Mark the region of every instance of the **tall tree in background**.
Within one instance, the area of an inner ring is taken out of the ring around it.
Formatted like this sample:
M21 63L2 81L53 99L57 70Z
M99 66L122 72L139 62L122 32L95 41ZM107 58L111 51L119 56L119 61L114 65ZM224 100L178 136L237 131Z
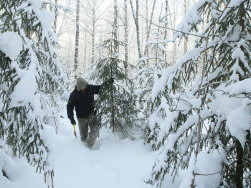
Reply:
M149 1L147 0L145 0L145 30L147 34L148 32L148 30L149 26L148 28L149 22ZM146 48L144 54L146 57L148 55L147 50ZM148 41L147 39L146 42Z
M95 47L96 31L96 11L97 7L96 9L97 4L96 0L93 0L92 3L92 56L94 56L95 52Z
M97 114L99 118L103 125L109 127L115 132L119 133L123 137L132 137L132 128L136 123L136 116L134 102L134 98L132 90L132 82L128 76L127 67L131 68L129 63L120 59L118 52L119 46L124 45L123 43L118 40L118 30L117 26L118 22L118 13L117 6L118 8L117 0L114 0L114 19L112 23L112 35L111 39L106 40L99 45L97 50L100 54L95 55L95 60L92 66L93 72L90 78L99 81L103 82L112 78L115 80L115 85L109 85L103 86L96 103Z
M150 17L150 19L149 21L147 17L146 22L147 20L146 24L147 22L146 29L147 27L146 34L146 44L144 52L144 56L148 56L149 55L148 52L148 46L147 44L150 38L151 31L153 19L155 8L156 4L156 0L153 1L152 9ZM147 8L148 6L148 4L146 4ZM148 12L148 7L147 9ZM148 13L147 14L148 16Z
M57 43L53 29L53 24L54 18L53 13L45 9L47 3L40 1L29 0L29 2L24 0L20 1L7 0L0 3L0 12L4 12L0 18L0 75L1 73L0 82L0 134L1 146L3 142L12 149L12 153L3 150L6 147L0 147L1 153L7 153L0 156L11 156L25 157L31 166L36 166L38 172L44 172L45 176L45 180L52 181L54 174L51 164L50 155L50 144L46 138L48 126L56 128L58 119L58 108L56 102L60 101L59 96L66 92L64 88L64 77L61 69L58 65L57 53L54 47ZM8 159L2 161L0 169L11 180L13 174L4 172L8 167Z
M74 61L74 76L76 80L77 78L79 73L78 72L79 55L79 32L80 34L79 26L79 22L80 6L80 0L76 0L76 25L75 40L75 46Z
M164 16L161 17L161 14L160 17L160 22L163 23L164 27L164 32L163 30L164 35L163 33L164 40L167 40L168 34L168 29L169 21L168 17L169 19L168 13L169 15L169 5L168 0L165 0L164 7ZM164 55L165 62L167 62L167 58L168 54L163 51L163 55ZM164 43L164 48L167 49L167 45L165 44Z
M85 35L84 39L86 40L84 41L85 45L84 55L85 58L83 67L87 65L87 57L86 59L87 53L87 49L89 48L88 44L89 42L88 40L90 34L91 38L91 48L90 46L91 52L91 61L92 65L94 62L94 58L93 58L96 52L95 51L95 45L97 44L98 34L98 30L100 30L101 26L100 24L106 10L102 10L102 9L104 6L104 0L85 0L81 6L83 9L84 14L84 18L81 21L83 31L84 29Z
M125 62L128 63L129 49L129 35L128 26L129 28L128 23L128 0L124 0L124 34L125 32L124 36L125 42L124 41L125 45L125 53L124 51L125 55L124 55L125 57Z
M132 2L132 0L130 0L130 3L133 16L136 29L137 40L137 44L138 54L139 60L142 56L141 44L140 39L140 33L139 18L139 0L136 0L136 4L135 8L136 7L135 9L134 6Z
M113 30L113 39L116 41L118 41L118 1L116 0L114 0L114 15ZM114 49L114 54L115 58L118 58L119 55L118 52L119 45L116 43L115 42Z
M184 0L184 15L186 15L187 11L187 10L189 7L189 0ZM187 50L188 41L188 37L184 37L184 54L186 54Z
M169 2L171 3L168 3L169 16L170 20L169 18L170 24L172 29L175 29L176 29L176 25L177 21L176 19L178 14L177 8L178 10L178 2L179 1L173 0L171 1ZM177 57L177 45L176 41L173 42L172 59L172 63L173 65L176 61ZM175 31L173 30L173 36L175 33Z
M198 36L195 48L188 51L184 57L174 65L166 69L154 84L153 95L155 102L154 110L150 119L150 138L154 138L151 143L159 152L159 157L153 169L151 182L160 186L166 175L171 173L175 178L181 170L187 170L187 175L183 180L180 186L190 185L192 187L244 187L250 185L251 170L250 165L250 148L251 139L250 135L251 127L250 122L251 100L251 61L250 57L251 45L249 37L251 29L250 16L250 4L249 0L233 1L207 1L201 0L196 3L187 14L179 26L177 36L180 37L198 28L204 12L209 12L209 23Z
M54 26L55 34L57 32L57 28L58 14L58 10L57 3L58 5L58 0L55 0L55 6L54 11L55 17L54 22Z

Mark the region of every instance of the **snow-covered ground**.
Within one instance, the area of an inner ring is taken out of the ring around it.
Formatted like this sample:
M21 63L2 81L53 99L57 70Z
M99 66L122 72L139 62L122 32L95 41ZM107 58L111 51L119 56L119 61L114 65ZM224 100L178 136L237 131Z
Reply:
M97 141L95 146L96 150L91 150L82 144L80 140L72 138L73 134L71 129L71 133L58 149L61 149L56 153L60 153L55 164L55 187L64 188L74 187L79 188L85 187L92 188L125 188L132 187L145 188L150 186L144 183L144 180L147 176L147 172L150 172L153 164L153 152L149 151L143 144L142 142L134 142L126 139L122 140L111 134L103 132L99 139Z
M55 129L46 127L48 141L52 147L50 159L55 172L54 183L54 188L81 188L85 187L92 188L147 188L152 186L143 182L148 178L155 160L155 153L149 149L146 145L144 145L142 140L133 141L128 139L121 140L119 137L104 129L100 131L100 137L98 138L93 150L88 149L80 140L78 130L77 131L77 139L74 137L73 128L70 124L66 125L67 120L64 121L65 125L60 126L57 136L55 133ZM15 159L15 165L13 168L12 177L14 177L13 181L11 182L4 177L0 177L0 188L44 188L48 187L44 183L42 174L35 173L35 169L28 166L24 159ZM17 176L13 176L13 172Z

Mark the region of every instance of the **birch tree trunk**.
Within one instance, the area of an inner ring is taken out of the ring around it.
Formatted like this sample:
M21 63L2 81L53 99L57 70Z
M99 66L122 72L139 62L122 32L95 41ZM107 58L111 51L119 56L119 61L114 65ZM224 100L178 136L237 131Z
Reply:
M187 37L184 37L184 55L185 55L187 51L187 47L188 39ZM187 8L187 0L184 0L184 16L186 14L187 10L188 6ZM189 3L189 0L188 1Z
M116 41L115 44L114 52L117 57L118 53L117 55L118 52L118 47L117 43L118 39L118 11L117 2L118 4L117 0L114 0L114 31L113 36L114 34L114 40Z
M78 60L79 52L78 54L79 50L79 21L80 5L80 0L77 0L76 3L76 27L75 42L75 47L74 62L74 74L75 72L74 76L76 80L77 79L78 73Z
M154 0L153 4L150 18L149 23L147 23L147 31L146 40L146 44L147 44L148 41L150 37L151 27L154 13L156 4L156 0ZM148 46L147 45L145 46L145 50L144 55L148 55Z
M54 26L54 30L56 34L57 32L56 33L57 30L57 25L58 11L58 7L57 6L58 0L55 0L55 15Z
M124 53L125 59L125 63L127 66L129 53L128 42L129 44L128 39L128 0L124 0L124 17L125 23L124 28L125 26L125 32L124 30L125 34L125 37L124 35L125 41L125 55ZM126 68L127 70L127 67Z
M176 23L177 9L177 5L176 3L178 2L174 1L173 0L174 5L173 3L173 8L172 6L174 13L173 11L173 16L171 20L171 24L173 29L177 28L176 27ZM176 61L177 55L177 47L176 40L173 44L173 61L172 59L173 65ZM175 31L173 31L173 36L175 33Z
M145 22L146 26L145 24L145 30L147 34L148 32L149 26L148 28L149 21L148 16L149 18L149 13L148 0L146 0L145 6L146 6ZM149 56L149 52L147 46L147 40L146 38L145 50L144 54L147 56Z
M95 47L96 31L96 4L97 6L96 0L93 0L92 3L92 57L95 55ZM94 59L92 58L92 63L94 63Z
M135 25L136 27L137 43L138 52L139 60L142 56L141 48L140 35L139 20L139 0L136 0L136 10L134 10L134 6L133 5L132 0L130 0L131 7L134 20Z
M167 33L168 19L168 8L169 4L168 6L168 0L165 0L165 17L164 21L165 23L164 36L164 40L167 39ZM163 52L161 53L164 53L164 58L167 65L167 53ZM166 48L166 44L164 44L165 50Z

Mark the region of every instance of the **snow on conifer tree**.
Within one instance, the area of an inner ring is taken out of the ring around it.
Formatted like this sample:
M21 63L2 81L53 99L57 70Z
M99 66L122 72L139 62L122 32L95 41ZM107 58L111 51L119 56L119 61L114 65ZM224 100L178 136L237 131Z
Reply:
M124 45L123 43L118 40L118 4L117 0L114 0L114 20L112 23L112 37L106 40L101 44L96 46L99 49L95 50L100 54L95 54L93 62L94 62L91 66L92 70L90 76L91 80L94 80L100 82L104 82L109 80L114 79L115 83L113 85L106 82L99 93L99 97L96 101L96 110L98 111L97 116L101 124L111 128L115 132L120 133L122 137L133 137L132 129L137 125L137 116L135 108L135 97L133 94L133 88L132 82L128 75L128 71L132 66L126 61L119 59L119 53L118 55L119 46Z
M39 0L21 0L19 1L8 0L0 2L0 12L2 12L0 19L0 75L0 124L1 132L0 136L1 142L3 142L12 148L14 156L24 156L32 166L36 166L38 172L44 172L45 176L45 180L52 181L54 173L48 153L50 152L49 144L47 141L46 128L49 126L56 128L58 119L58 106L56 103L60 96L66 95L64 76L62 71L58 64L57 53L55 47L57 43L56 35L53 31L54 14L46 10L46 3ZM4 147L0 147L1 153L9 153L4 151ZM5 169L7 164L4 164L0 166ZM6 175L11 179L11 174Z
M136 120L135 101L134 102L135 97L133 94L132 86L132 82L130 78L128 78L126 67L131 66L126 62L121 60L116 56L114 56L114 43L121 44L121 43L112 39L109 39L103 42L103 44L99 45L97 51L104 53L94 56L94 64L91 65L92 69L93 70L91 74L90 79L99 82L104 82L113 78L115 82L113 85L108 83L104 85L99 93L99 97L96 101L97 117L101 120L102 118L102 125L111 128L115 132L121 133L122 137L132 137L132 130L133 126L137 124Z
M148 55L150 56L141 58L138 64L139 70L136 77L137 78L138 86L137 92L136 92L139 98L139 100L141 104L140 108L141 108L140 112L144 112L142 118L143 120L146 119L148 120L150 114L152 113L153 103L151 100L152 96L152 90L154 82L158 78L160 74L162 69L166 68L166 64L165 59L166 50L165 45L166 43L162 37L159 29L153 33L152 39L148 41L147 45L148 53ZM148 133L148 126L145 126L146 130L145 129L147 135ZM153 138L148 138L148 141L152 139L155 139ZM145 124L149 124L146 121Z
M200 0L190 9L178 27L179 32L175 36L181 38L194 30L197 31L199 24L202 20L201 15L206 12L210 15L209 23L202 32L198 34L194 33L197 37L195 48L187 52L185 56L174 65L163 70L160 78L155 81L153 88L154 111L150 118L150 137L156 136L156 140L152 140L151 144L159 147L159 157L153 168L152 177L149 182L154 183L160 186L166 174L170 174L175 178L181 170L187 170L186 176L179 187L244 187L250 185L250 157L251 139L250 135L251 127L251 65L250 52L251 45L250 34L251 30L250 17L250 2L246 0L214 1Z

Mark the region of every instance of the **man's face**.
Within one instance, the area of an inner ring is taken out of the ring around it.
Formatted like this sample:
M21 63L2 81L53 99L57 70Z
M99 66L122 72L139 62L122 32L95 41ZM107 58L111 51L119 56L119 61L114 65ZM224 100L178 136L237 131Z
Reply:
M82 90L84 91L86 88L86 86L83 86Z

